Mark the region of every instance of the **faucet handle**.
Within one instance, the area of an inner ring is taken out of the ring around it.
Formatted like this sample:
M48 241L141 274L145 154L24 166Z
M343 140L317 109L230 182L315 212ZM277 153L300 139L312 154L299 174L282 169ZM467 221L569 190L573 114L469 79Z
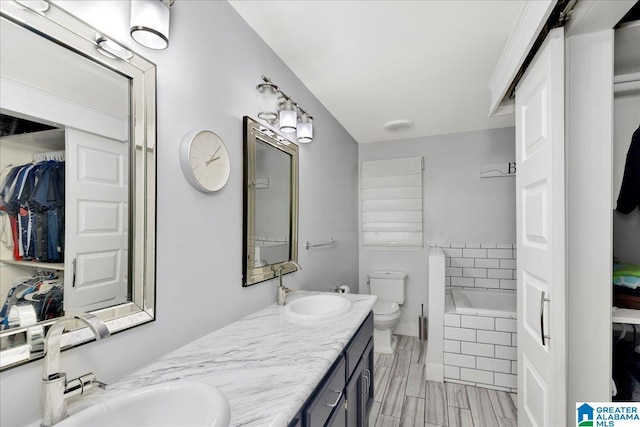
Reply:
M68 381L66 385L65 395L69 396L78 395L82 395L87 391L91 389L97 387L106 390L107 384L96 379L96 375L92 373L88 373L77 378L73 380Z
M96 379L97 380L94 380L90 383L97 387L103 390L106 390L108 386L108 384L103 382Z

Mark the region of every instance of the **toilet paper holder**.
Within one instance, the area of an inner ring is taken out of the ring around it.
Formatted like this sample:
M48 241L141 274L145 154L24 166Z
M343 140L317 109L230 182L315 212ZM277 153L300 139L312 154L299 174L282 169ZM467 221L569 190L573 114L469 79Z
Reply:
M334 286L334 291L337 293L351 293L351 290L349 286L347 285L338 285Z

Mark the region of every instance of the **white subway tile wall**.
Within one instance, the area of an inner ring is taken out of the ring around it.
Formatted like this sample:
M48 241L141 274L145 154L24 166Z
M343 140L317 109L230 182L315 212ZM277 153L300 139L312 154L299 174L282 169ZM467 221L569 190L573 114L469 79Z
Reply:
M499 244L493 243L489 244L467 243L438 243L437 246L441 247L445 254L445 285L449 286L488 289L516 290L516 244Z
M515 345L516 339L515 319L510 319L446 313L445 317L444 346L444 373L445 381L463 382L471 385L517 392L517 384L513 377L517 374L517 349Z
M446 312L444 320L444 376L447 381L513 392L517 392L517 323L515 319L484 316L462 315ZM445 286L516 291L516 255L515 244L476 244L462 243L440 244L445 254L446 277Z

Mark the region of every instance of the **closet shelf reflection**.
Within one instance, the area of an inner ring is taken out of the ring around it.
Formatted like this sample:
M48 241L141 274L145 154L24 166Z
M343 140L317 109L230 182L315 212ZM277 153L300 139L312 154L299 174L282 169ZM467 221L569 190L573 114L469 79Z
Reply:
M22 267L37 268L43 269L63 271L64 269L64 263L53 263L39 262L27 261L5 260L0 260L1 263L20 266Z
M621 308L614 307L612 311L612 323L638 324L640 324L640 310Z

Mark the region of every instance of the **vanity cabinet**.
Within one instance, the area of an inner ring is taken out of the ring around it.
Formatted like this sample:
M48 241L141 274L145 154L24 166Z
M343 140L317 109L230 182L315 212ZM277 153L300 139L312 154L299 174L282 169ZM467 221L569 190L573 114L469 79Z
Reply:
M321 427L328 426L337 427L342 426L351 427L368 426L368 415L372 405L374 392L373 385L373 316L371 312L346 347L305 404L300 412L289 425L289 427Z
M344 400L345 376L345 358L341 355L320 386L316 390L316 396L307 407L304 412L305 426L312 427L321 427L327 424L327 421L331 416L333 412L342 412L344 406L339 403Z

